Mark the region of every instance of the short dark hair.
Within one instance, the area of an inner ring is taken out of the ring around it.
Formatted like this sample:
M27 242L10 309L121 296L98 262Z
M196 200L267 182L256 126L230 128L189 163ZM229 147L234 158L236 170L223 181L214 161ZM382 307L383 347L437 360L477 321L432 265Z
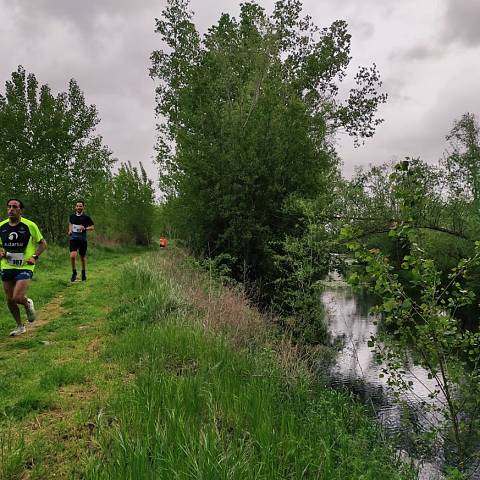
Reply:
M17 201L19 203L20 209L24 210L24 205L22 201L16 198L10 198L7 202L6 204L8 208L9 203L13 200L13 201Z
M83 206L85 206L85 201L82 199L77 199L75 202L75 204L80 203L82 203Z

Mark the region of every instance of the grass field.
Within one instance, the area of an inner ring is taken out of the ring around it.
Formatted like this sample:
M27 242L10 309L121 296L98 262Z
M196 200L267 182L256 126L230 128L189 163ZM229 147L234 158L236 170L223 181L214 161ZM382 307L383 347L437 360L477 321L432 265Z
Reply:
M69 284L68 252L52 246L42 259L30 291L40 318L19 339L6 336L14 325L4 305L0 305L0 345L0 478L5 479L311 479L414 479L414 474L397 460L395 453L387 446L363 409L341 394L322 388L308 371L297 348L275 334L260 315L246 304L240 293L221 288L215 280L191 267L187 258L175 249L156 251L97 248L91 251L88 282Z

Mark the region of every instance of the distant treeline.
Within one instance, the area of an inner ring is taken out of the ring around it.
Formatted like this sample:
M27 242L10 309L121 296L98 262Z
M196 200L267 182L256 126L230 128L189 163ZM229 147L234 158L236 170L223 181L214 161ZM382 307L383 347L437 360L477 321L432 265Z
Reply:
M114 174L113 168L116 161L95 130L100 120L95 106L86 104L84 96L75 80L70 81L67 92L62 92L54 96L47 84L40 85L33 73L27 74L23 67L19 66L5 86L5 93L0 95L0 202L6 205L7 198L16 197L22 200L26 206L25 215L37 222L48 239L57 241L66 237L68 218L77 199L83 199L98 226L97 234L111 240L139 244L147 244L151 241L154 215L154 192L152 181L148 178L142 165L135 167L128 162L122 163Z

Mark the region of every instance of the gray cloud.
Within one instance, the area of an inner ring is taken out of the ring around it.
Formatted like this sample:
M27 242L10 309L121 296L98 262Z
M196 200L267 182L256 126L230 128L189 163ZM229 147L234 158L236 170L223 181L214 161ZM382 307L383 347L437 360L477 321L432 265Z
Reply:
M405 61L421 61L434 59L438 59L442 57L447 53L444 48L436 45L421 45L419 44L407 49L392 53L390 57L393 61L399 59Z
M444 139L447 134L451 129L455 120L458 120L464 113L469 112L475 113L478 117L480 114L480 98L476 95L472 95L480 81L480 75L478 71L473 71L466 79L461 72L457 72L452 75L442 89L438 93L438 101L434 104L425 112L423 120L430 130L438 132L441 139ZM456 87L461 84L461 88Z
M356 0L343 0L339 2L333 2L330 0L318 0L314 2L309 2L308 0L303 2L305 6L308 4L309 8L312 8L312 3L317 3L323 10L333 10L344 16L345 12L348 14L353 13L352 18L365 16L361 14L367 12L380 15L385 18L390 17L398 6L398 0L383 0L379 2L378 0L364 0L360 1Z
M97 130L120 161L143 162L152 178L157 176L152 160L155 139L154 98L154 84L148 76L149 58L151 51L160 46L160 39L154 33L154 18L161 13L162 5L152 1L138 2L111 0L76 2L68 2L57 0L38 0L33 4L24 0L18 0L8 7L0 0L0 15L4 10L9 13L1 16L7 29L4 35L0 32L0 63L2 67L0 74L0 91L12 71L21 63L29 72L35 73L40 83L48 83L54 92L66 91L70 77L76 79L85 95L87 102L97 106L101 120Z
M401 102L407 102L412 100L412 97L404 93L408 82L404 79L389 75L383 82L384 89L388 94L388 103Z
M351 22L351 26L355 34L355 39L366 40L372 38L375 32L375 27L373 23L360 21L358 22Z
M443 78L440 85L433 71L428 71L421 76L428 78L427 72L432 78L430 83L424 80L425 87L414 87L408 79L399 80L398 89L409 94L409 101L389 101L382 109L382 115L386 120L379 128L374 138L358 149L353 149L348 138L341 138L341 150L344 161L344 175L351 176L355 165L379 164L408 156L419 157L428 163L435 164L441 159L448 148L448 143L445 138L452 127L455 120L459 119L465 111L480 114L480 97L473 94L480 82L480 71L473 69L467 77L460 68L457 72L453 67ZM431 99L424 93L430 85ZM386 82L389 89L394 79Z
M382 162L408 155L419 155L427 161L436 161L442 153L442 142L454 119L466 111L480 113L480 104L474 100L480 79L474 49L455 48L459 45L480 46L480 31L476 26L480 13L480 0L437 0L435 10L430 2L387 0L341 0L304 0L303 14L311 15L316 25L324 27L340 17L348 22L352 36L352 72L359 65L377 63L389 96L387 105L382 106L380 114L385 120L374 137L359 149L353 149L351 138L340 138L338 150L345 162L344 171L347 175L355 165ZM149 56L152 50L162 48L159 35L154 34L154 18L160 16L167 0L87 0L80 2L61 0L0 0L0 17L2 21L0 32L0 90L18 64L35 73L40 83L49 83L54 92L65 91L70 78L75 78L84 92L87 102L96 104L101 120L98 130L120 161L144 162L151 177L156 179L156 169L152 161L155 140L154 85L148 76ZM218 20L222 11L238 17L240 0L191 0L191 10L195 11L194 22L201 33ZM272 11L275 0L258 0L268 13Z
M445 13L445 23L440 38L446 43L459 43L466 46L473 47L480 45L480 31L479 27L480 11L480 2L477 0L447 0L447 7Z
M32 9L32 2L28 0L14 0L14 6L25 15L24 21L34 24L40 19L56 19L62 21L67 21L86 33L90 32L95 25L97 20L103 15L107 16L109 20L113 20L119 16L125 18L125 16L138 16L145 10L151 9L152 2L134 2L130 0L83 0L82 2L59 0L35 0L35 5ZM37 26L41 29L41 24ZM162 8L160 4L159 11Z

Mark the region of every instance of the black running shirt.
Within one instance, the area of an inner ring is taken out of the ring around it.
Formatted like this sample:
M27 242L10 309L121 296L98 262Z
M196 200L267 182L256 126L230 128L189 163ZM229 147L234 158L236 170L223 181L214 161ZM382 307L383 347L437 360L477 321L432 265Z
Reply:
M69 222L72 226L72 231L70 235L70 240L82 240L87 241L87 234L86 230L81 231L78 227L82 225L86 228L90 226L94 225L92 219L87 215L83 214L79 215L75 214L70 215Z

